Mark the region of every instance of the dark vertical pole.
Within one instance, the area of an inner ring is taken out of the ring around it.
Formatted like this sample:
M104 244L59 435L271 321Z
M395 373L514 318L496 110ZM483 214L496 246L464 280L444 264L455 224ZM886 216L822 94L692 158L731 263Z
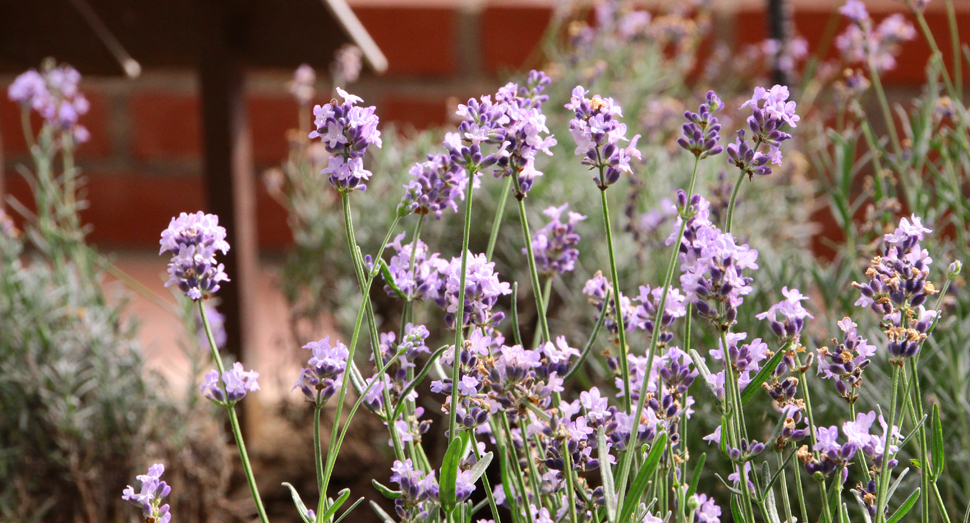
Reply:
M786 0L767 0L767 21L769 38L775 40L778 44L779 53L787 53L789 42L788 33L789 17L788 6ZM772 75L773 83L783 85L788 85L789 81L788 74L780 65L780 61L777 54L772 61Z
M219 291L220 309L224 315L227 336L226 351L242 362L252 354L254 324L252 310L257 262L257 250L255 228L254 178L250 137L245 107L242 23L238 16L230 9L238 4L229 0L198 0L196 4L199 16L199 72L204 150L204 186L206 190L208 211L218 215L221 224L226 228L231 249L223 259L230 279ZM243 428L246 433L248 417L242 416Z

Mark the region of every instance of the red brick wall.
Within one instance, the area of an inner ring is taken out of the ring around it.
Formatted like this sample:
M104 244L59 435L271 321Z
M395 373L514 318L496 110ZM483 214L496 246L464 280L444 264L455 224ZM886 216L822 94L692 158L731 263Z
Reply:
M190 72L149 72L136 80L86 77L82 88L91 101L91 111L81 119L93 138L79 150L78 161L88 179L87 194L91 204L83 218L94 227L90 238L101 245L148 247L157 245L158 234L174 213L200 209L204 201L201 182L200 125L197 85ZM495 90L502 73L526 65L549 20L551 9L534 5L516 7L508 2L498 5L488 4L478 11L441 6L359 6L354 10L389 59L389 69L382 78L365 77L353 91L377 106L382 120L423 128L447 122L447 100L452 97L464 98ZM296 107L285 90L290 71L256 72L250 77L248 108L257 174L279 162L286 153L285 131L297 125ZM20 123L20 109L4 97L0 101L0 129L5 157L6 190L22 201L30 193L14 167L28 160ZM284 248L290 241L285 212L259 185L257 206L260 246L272 249ZM897 69L885 76L889 85L910 86L922 84L929 47L920 39L905 46ZM718 29L717 34L734 34L734 45L759 42L765 37L763 11L748 7L721 18L734 21L733 30ZM797 9L794 19L799 32L814 48L835 8L827 4L822 10ZM927 13L928 23L942 38L948 37L945 14L938 9ZM970 34L970 11L962 11L960 26ZM0 88L5 89L13 77L0 77ZM939 42L949 61L949 40ZM898 11L899 4L888 5Z

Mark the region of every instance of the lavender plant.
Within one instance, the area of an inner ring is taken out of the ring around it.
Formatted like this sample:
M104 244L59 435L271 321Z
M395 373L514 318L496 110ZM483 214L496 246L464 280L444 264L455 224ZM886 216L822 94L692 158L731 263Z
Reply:
M783 164L782 148L801 119L786 87L759 88L738 108L752 111L725 156L719 156L721 98L711 90L697 112L686 111L681 146L693 159L693 170L671 202L671 223L662 281L640 287L636 301L623 294L606 191L636 170L638 135L628 138L620 104L577 85L568 104L578 169L588 168L600 195L610 278L599 273L584 286L598 320L582 350L550 328L539 273L553 277L551 255L568 267L579 240L570 230L583 216L561 223L561 207L551 209L554 227L532 236L524 202L547 179L536 167L536 152L551 153L555 141L543 123L545 75L533 71L525 88L514 84L458 107L459 131L445 135L442 154L416 164L385 238L373 255L365 255L355 233L352 206L374 174L361 161L369 148L382 146L375 108L359 108L360 98L339 90L344 102L315 107L317 129L308 134L323 141L330 156L320 175L328 178L342 205L348 254L359 289L357 313L348 345L326 339L306 346L313 354L294 386L314 408L314 444L318 486L316 509L308 509L296 489L290 486L300 517L307 522L340 521L361 501L340 512L351 495L348 489L328 497L334 463L354 416L363 405L387 426L394 459L388 487L375 481L376 490L393 501L400 521L469 521L487 507L494 523L506 517L516 522L717 521L729 510L734 521L847 521L851 515L843 494L850 472L866 478L853 492L864 520L881 522L902 520L926 488L913 490L894 511L889 508L905 471L894 474L900 451L912 437L923 441L924 466L930 426L934 449L941 448L939 416L902 432L900 406L922 409L922 395L912 395L902 369L921 353L942 313L938 299L929 310L927 299L938 293L929 253L919 245L931 233L915 215L884 236L885 247L866 272L852 316L879 314L886 339L873 349L849 317L838 323L845 337L837 350L819 349L818 366L801 341L807 319L813 318L797 288L784 287L784 299L762 312L746 302L759 276L759 252L735 236L734 214L742 184ZM470 248L475 192L488 183L477 176L491 167L518 202L522 248L537 309L537 338L525 345L516 313L506 316L497 305L518 286L503 280L490 259L495 233L485 254L475 254ZM225 236L214 217L199 215L176 218L162 237L162 251L178 249L169 270L187 297L202 303L224 278L213 256ZM234 418L233 404L255 389L257 374L237 364L225 372L214 341L209 337L218 370L207 375L201 390ZM459 210L455 199L464 200L462 241L457 253L434 253L420 237L425 216ZM722 216L711 214L711 202L696 191L700 163L725 159L739 173ZM853 416L838 427L817 425L808 380L817 375L835 379L835 392L849 403ZM692 459L686 429L701 401L713 407L720 425L705 439L715 446L716 460ZM616 387L584 387L573 381L597 341L600 325L607 325L607 361ZM431 376L430 393L440 395L447 449L439 462L421 442L435 424L418 404L420 384ZM380 276L386 295L404 302L399 331L380 332L371 287ZM888 404L873 402L857 389L872 362L889 367L893 385ZM698 490L705 465L721 471L730 509ZM427 344L432 331L412 321L419 306L443 317L443 346L432 352ZM238 426L233 420L234 434L261 521L267 521ZM745 316L767 322L776 339L750 337L738 327ZM322 446L320 410L335 395L335 413L328 447ZM355 355L366 335L375 371L366 379ZM772 408L756 418L747 404L760 395L771 398ZM401 220L416 221L410 241L396 232ZM357 397L346 418L341 415L352 386ZM709 391L702 399L691 395L695 382ZM370 504L384 521L395 520L376 504ZM955 265L940 285L945 288L958 270ZM873 411L855 413L860 398ZM934 450L933 466L939 468L943 450ZM712 332L711 338L693 338L694 330ZM383 257L388 245L396 252L388 261ZM883 432L872 433L877 418Z

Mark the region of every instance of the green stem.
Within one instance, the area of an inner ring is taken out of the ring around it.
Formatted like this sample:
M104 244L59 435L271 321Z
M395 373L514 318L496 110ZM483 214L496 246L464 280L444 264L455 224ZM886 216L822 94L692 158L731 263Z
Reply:
M783 506L785 513L785 523L793 523L794 521L788 489L787 482L787 474L784 469L785 465L785 460L782 450L777 450L777 456L779 471L779 487L782 494Z
M886 521L885 511L888 504L889 470L890 452L891 438L893 431L892 429L896 422L896 414L897 400L900 372L900 367L891 361L892 369L892 390L890 414L886 431L884 445L884 454L879 478L878 479L879 486L877 494L876 515L876 523L882 523Z
M501 519L497 507L487 474L483 474L481 477L491 511L492 511L493 519L494 523L501 523ZM480 461L482 457L478 448L477 441L472 432L472 448L475 454L476 460Z
M601 188L601 199L609 254L614 304L614 320L617 326L618 334L621 378L624 385L624 407L628 412L631 406L632 392L630 388L629 364L627 356L626 334L621 305L621 296L609 209L609 204L605 188ZM631 440L637 436L636 426L631 433ZM605 176L601 166L601 180ZM621 483L616 486L622 490Z
M536 302L538 318L541 332L545 341L551 341L550 333L546 316L546 307L543 298L532 245L532 239L527 219L524 203L524 195L517 195L519 215L524 239L526 245L528 261L533 290Z
M268 518L259 493L243 438L238 419L233 407L229 406L227 409L229 413L230 421L235 439L240 455L246 478L252 494L261 523L268 523Z
M460 353L463 345L465 292L468 253L471 223L471 217L475 169L468 169L467 191L462 244L458 302L455 314L455 339L452 369L452 383L451 406L449 410L449 430L448 437L449 445L457 436L457 429L458 384L460 375Z
M491 261L503 218L505 210L507 199L510 192L513 179L513 176L507 176L498 204L493 222L488 244L486 251L486 257L488 261Z
M316 474L319 496L316 514L320 515L324 513L326 509L326 494L324 484L324 466L322 454L322 444L320 430L320 420L322 407L318 401L314 406L314 453Z
M663 290L658 308L655 316L654 327L646 364L648 369L652 368L653 362L658 350L660 327L681 244L688 220L688 216L681 216L681 224L677 239L673 244L663 285ZM616 487L619 493L618 505L622 506L626 489L626 485L632 466L634 451L639 426L635 426L631 432L627 447L627 451L623 453L619 477ZM697 175L700 157L696 157L688 187L687 196L688 205L692 197ZM646 399L646 394L640 394L637 403L636 409L632 414L638 419L643 410ZM604 214L609 212L606 203L605 191L603 191ZM608 237L612 262L612 237ZM627 392L629 397L629 379L625 383ZM626 368L625 353L621 369ZM617 290L615 294L617 303L619 303L619 294ZM607 213L607 232L610 230ZM610 263L613 267L615 280L615 263ZM621 335L623 323L619 323ZM605 316L606 307L603 312Z
M565 441L563 441L561 447L561 452L564 462L566 487L568 491L567 494L568 511L570 522L579 522L577 517L575 487L573 479L573 471L571 455L566 446Z
M801 478L798 461L796 459L793 463L794 471L794 475L796 483L796 491L802 516L802 522L809 522L808 510L804 495L804 490Z
M740 188L746 173L742 171L738 179L734 185L732 192L726 217L725 228L725 233L730 233L732 229L735 207Z
M246 478L254 500L261 523L268 523L268 519L257 487L237 416L233 404L226 403L225 407L228 412L233 433L240 456ZM204 307L203 302L199 299L198 304L203 324L213 357L217 365L221 377L225 371Z

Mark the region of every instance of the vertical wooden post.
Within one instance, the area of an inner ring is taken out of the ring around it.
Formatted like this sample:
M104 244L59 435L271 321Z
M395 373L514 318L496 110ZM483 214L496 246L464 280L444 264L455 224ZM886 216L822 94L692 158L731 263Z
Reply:
M245 361L252 353L254 323L252 310L258 258L255 222L255 185L250 135L247 120L245 102L243 50L243 25L232 8L239 5L229 0L197 0L200 52L198 65L204 150L204 181L208 211L218 215L222 226L226 228L231 249L223 258L230 280L219 290L220 310L224 315L227 336L226 351L240 361ZM239 410L245 435L250 432L244 408Z
M786 0L768 0L767 13L768 34L770 38L776 41L780 52L785 52L789 43L788 27L789 25L789 12ZM785 85L789 83L788 73L780 67L780 61L776 55L772 62L772 79L774 84Z

